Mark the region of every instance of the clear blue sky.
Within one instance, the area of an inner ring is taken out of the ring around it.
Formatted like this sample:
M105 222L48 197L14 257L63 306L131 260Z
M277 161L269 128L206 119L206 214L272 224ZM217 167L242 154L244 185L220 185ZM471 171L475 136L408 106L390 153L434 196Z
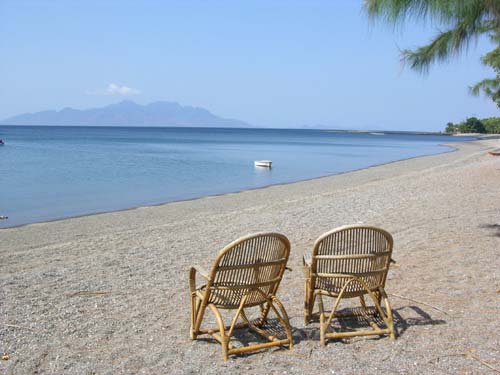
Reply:
M465 55L446 64L434 66L427 77L401 67L398 48L413 47L426 42L438 25L410 25L400 32L380 23L371 24L363 12L361 0L289 1L258 0L248 1L48 1L1 0L0 5L0 66L1 70L0 119L21 113L66 107L83 108L104 106L127 98L142 104L159 100L176 101L182 104L204 107L221 116L240 119L259 126L276 127L291 127L320 124L338 128L421 130L442 130L448 121L456 122L472 115L483 117L500 115L500 111L487 98L469 96L467 86L494 73L480 64L479 57L491 48L489 40L482 40Z

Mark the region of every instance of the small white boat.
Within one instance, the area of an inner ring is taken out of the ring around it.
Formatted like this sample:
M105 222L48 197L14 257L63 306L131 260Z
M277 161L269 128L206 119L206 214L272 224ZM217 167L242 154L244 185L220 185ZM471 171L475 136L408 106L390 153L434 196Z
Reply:
M270 160L256 160L258 161L254 161L255 168L256 167L262 167L271 168L272 164L272 161Z

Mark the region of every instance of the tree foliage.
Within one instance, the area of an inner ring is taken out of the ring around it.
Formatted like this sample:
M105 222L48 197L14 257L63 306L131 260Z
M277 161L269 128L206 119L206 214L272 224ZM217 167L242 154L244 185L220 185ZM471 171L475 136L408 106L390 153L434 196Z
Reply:
M493 117L491 118L483 119L482 122L485 128L486 132L486 133L493 134L500 134L500 118L498 117Z
M445 128L444 132L449 134L453 134L457 132L457 129L455 124L451 122L450 122L446 124L446 130Z
M422 72L427 72L432 63L446 61L468 48L471 42L484 35L488 35L497 47L482 57L481 61L492 68L495 73L495 77L483 80L471 87L471 92L477 95L482 93L491 98L500 108L500 0L365 0L365 8L371 18L380 18L396 26L410 20L429 20L445 27L445 31L440 31L428 44L412 50L403 50L401 59L413 69Z
M496 134L500 134L500 118L496 117L488 118L480 120L475 117L471 117L457 124L453 124L452 122L448 122L444 132L450 134L461 133L479 133Z

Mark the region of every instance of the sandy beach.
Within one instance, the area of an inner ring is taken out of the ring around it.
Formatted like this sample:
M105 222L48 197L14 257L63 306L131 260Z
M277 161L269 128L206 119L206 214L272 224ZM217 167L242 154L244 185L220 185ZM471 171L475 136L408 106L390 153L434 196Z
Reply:
M397 162L339 175L238 193L24 226L0 231L0 352L9 356L0 362L1 374L213 374L217 373L268 374L368 374L383 373L406 374L494 374L500 367L500 158L488 155L487 151L500 148L500 140L483 140L457 144L458 151ZM224 245L246 234L258 231L276 231L286 235L292 244L289 266L278 293L291 319L295 341L294 350L272 349L232 358L223 363L220 345L210 340L191 341L189 337L190 308L187 276L190 265L199 264L208 269ZM318 343L318 323L303 324L303 292L302 253L311 251L314 240L322 233L338 226L360 222L381 227L392 233L395 241L394 257L386 287L394 309L398 338L393 343L388 337L360 338L330 343L323 349Z

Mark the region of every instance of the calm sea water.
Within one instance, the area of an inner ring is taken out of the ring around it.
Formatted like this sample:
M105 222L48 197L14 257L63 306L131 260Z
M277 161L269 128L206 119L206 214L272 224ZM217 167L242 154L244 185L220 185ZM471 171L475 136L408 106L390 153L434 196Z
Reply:
M165 128L67 127L28 127L0 126L0 137L6 141L6 146L0 146L0 215L7 215L9 220L0 220L0 228L103 211L108 211L249 189L324 176L417 156L450 151L438 144L451 141L447 136L347 134L316 130ZM274 162L271 170L254 167L253 160L269 159Z

